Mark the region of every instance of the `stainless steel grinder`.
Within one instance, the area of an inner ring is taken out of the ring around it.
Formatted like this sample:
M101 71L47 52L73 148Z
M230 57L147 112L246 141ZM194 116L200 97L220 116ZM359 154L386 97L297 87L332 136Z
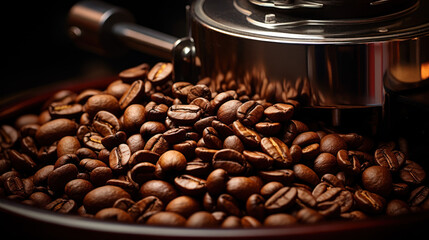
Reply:
M298 99L311 109L329 109L333 125L340 125L346 113L351 112L352 119L362 122L368 112L370 125L376 126L383 117L386 105L386 88L393 93L420 89L429 82L429 1L417 0L232 0L195 0L189 9L190 35L180 39L134 24L132 16L126 10L96 1L86 1L78 3L71 9L69 17L70 32L77 43L100 52L120 52L126 46L173 61L176 81L189 81L196 77L196 68L200 67L199 77L211 77L214 89L230 81L245 84L248 94L258 94L264 98L275 101L285 101L289 99Z

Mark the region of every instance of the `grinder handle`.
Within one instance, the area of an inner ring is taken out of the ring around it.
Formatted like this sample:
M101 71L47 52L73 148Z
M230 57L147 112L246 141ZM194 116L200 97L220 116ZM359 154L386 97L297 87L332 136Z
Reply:
M69 12L68 21L70 37L80 46L104 55L118 55L124 52L128 47L151 55L172 61L174 65L174 73L176 81L186 80L190 81L195 79L196 72L194 63L195 57L195 48L192 38L178 38L138 25L134 23L134 17L127 10L99 1L83 1L74 5Z

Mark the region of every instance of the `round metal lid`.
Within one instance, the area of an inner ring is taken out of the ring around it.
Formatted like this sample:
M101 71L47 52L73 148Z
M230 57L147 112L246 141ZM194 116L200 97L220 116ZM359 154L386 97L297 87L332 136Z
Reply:
M199 0L194 3L193 12L195 19L207 27L223 33L240 37L264 41L287 43L303 43L316 44L339 43L359 43L385 41L396 39L408 39L429 34L429 1L409 0L407 5L397 5L382 12L373 12L368 16L363 17L350 14L350 18L337 18L340 16L327 17L326 13L335 9L345 11L341 16L347 16L347 11L350 7L338 6L339 2L345 2L338 0L323 1L319 0ZM364 0L369 3L382 4L383 2L393 4L392 0ZM280 7L278 3L294 2L288 8ZM318 9L325 12L325 14L307 14ZM293 13L289 10L298 10ZM305 5L310 3L314 5ZM267 5L259 5L263 3Z

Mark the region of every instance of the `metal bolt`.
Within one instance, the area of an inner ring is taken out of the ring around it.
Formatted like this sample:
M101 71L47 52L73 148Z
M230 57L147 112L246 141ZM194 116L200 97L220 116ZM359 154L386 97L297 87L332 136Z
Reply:
M265 23L269 24L276 23L276 18L275 14L266 14L265 17Z

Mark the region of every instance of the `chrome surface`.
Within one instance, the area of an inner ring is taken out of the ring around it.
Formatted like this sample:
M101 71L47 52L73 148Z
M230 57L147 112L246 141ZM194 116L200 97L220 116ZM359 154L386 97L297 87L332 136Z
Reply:
M381 16L377 19L349 20L345 21L335 20L324 21L320 20L304 19L294 22L286 22L287 26L281 21L289 16L267 12L252 12L248 0L218 1L203 0L195 2L191 12L193 16L192 34L195 41L197 54L203 67L202 74L213 78L212 87L217 88L228 85L230 80L244 84L248 93L256 93L264 98L280 101L291 99L299 99L313 107L344 108L383 106L384 100L383 76L395 67L407 64L420 65L420 61L410 57L406 60L403 54L399 56L393 45L398 44L402 45L414 40L425 41L429 28L429 15L425 14L429 6L429 2L420 2L412 8L405 10L398 15ZM251 18L255 13L260 15L260 25L254 23ZM419 55L426 55L419 46L412 51L422 52ZM396 55L400 60L393 64L392 57ZM409 78L409 74L402 77Z

